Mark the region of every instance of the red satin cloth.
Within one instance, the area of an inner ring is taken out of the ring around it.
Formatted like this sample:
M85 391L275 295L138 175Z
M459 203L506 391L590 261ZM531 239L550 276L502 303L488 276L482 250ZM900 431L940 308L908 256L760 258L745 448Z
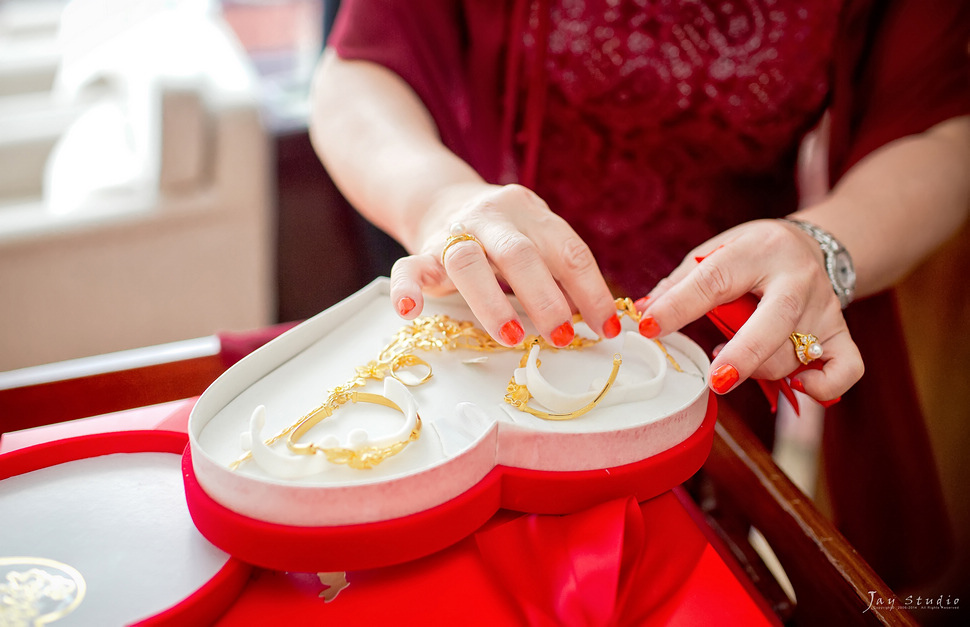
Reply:
M779 624L758 594L748 588L711 545L689 507L672 491L638 505L634 499L619 499L567 516L527 515L499 512L480 532L437 554L394 567L346 573L349 584L329 603L318 596L325 588L315 575L260 570L218 625L227 626L259 624L267 620L286 625L309 620L326 624L350 624L363 618L372 624L426 624L576 626L624 625L653 626L718 624L751 626Z

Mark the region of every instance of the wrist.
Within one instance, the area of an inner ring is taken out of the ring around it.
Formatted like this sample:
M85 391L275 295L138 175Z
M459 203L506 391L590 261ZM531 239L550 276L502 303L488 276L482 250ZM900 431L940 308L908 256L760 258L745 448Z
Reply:
M453 223L462 221L463 208L469 205L471 199L480 194L487 184L479 181L458 181L441 185L423 197L420 202L412 203L403 231L403 245L412 254L424 251L429 242L438 242L446 237L450 227Z
M808 221L790 217L780 219L794 226L811 237L815 241L822 256L822 264L834 291L840 302L842 309L846 308L853 300L856 288L856 275L851 255L844 245L833 235L824 229Z

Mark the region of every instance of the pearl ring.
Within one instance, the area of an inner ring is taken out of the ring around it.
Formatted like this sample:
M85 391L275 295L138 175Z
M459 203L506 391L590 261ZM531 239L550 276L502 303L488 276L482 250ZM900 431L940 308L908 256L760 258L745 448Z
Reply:
M469 241L473 242L479 245L485 254L485 248L481 241L473 235L465 231L464 226L460 223L453 223L450 229L450 235L447 239L442 250L440 259L443 266L445 262L445 254L450 247L460 242Z
M794 332L789 336L794 345L797 358L803 365L807 365L811 362L821 357L823 353L823 348L816 335Z

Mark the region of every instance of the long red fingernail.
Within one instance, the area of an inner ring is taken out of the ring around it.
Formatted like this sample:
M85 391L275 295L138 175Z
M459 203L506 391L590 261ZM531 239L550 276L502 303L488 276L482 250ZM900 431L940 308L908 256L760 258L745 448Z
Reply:
M412 298L405 296L400 299L397 304L397 308L400 315L403 316L407 315L409 312L413 310L416 304Z
M575 335L575 332L571 322L567 321L554 330L550 335L550 336L553 341L554 346L561 348L569 344L573 339Z
M641 313L645 310L649 302L651 297L649 295L639 298L633 303L637 311Z
M649 315L644 315L640 321L638 327L640 334L650 339L654 339L660 335L661 331L660 326L653 317Z
M739 379L739 374L735 367L729 364L722 364L711 373L711 383L712 387L716 393L723 394L727 392L736 384Z
M500 336L503 342L510 346L514 346L520 343L524 337L524 329L518 320L513 319L505 323L500 330Z
M603 333L606 338L615 338L620 332L621 328L621 324L618 316L615 314L605 322L603 326Z

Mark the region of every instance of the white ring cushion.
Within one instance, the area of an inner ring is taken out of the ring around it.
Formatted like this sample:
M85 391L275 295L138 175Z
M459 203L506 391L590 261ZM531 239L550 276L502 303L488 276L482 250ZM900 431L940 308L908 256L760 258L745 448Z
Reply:
M650 340L635 332L626 332L623 337L623 345L621 352L624 362L612 387L599 404L605 406L648 400L658 395L662 388L668 365L666 356L654 340ZM542 375L537 364L540 350L536 344L530 351L526 366L515 370L514 377L517 384L526 386L534 399L550 411L565 414L578 410L591 402L607 383L605 377L592 382L589 391L578 393L564 392L551 383ZM634 380L629 376L624 376L624 366L638 357L643 360L652 373L652 377L641 380Z

